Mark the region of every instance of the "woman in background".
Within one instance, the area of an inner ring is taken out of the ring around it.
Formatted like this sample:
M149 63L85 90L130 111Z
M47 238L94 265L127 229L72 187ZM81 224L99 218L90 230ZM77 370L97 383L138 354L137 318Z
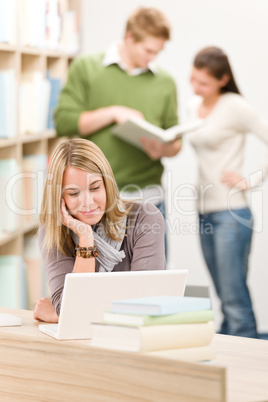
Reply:
M51 299L43 298L37 302L34 312L34 318L41 321L52 322L57 322L60 311L65 275L72 272L77 273L81 272L143 270L165 269L164 236L164 220L160 211L152 204L130 203L121 199L115 181L110 165L101 150L91 141L84 139L71 139L63 142L56 148L50 160L47 179L45 186L40 215L40 226L38 237L43 260L47 273L51 294Z
M255 134L268 145L268 124L252 108L241 95L236 84L227 56L221 49L214 47L207 47L199 52L195 57L191 76L191 83L194 91L199 97L192 100L189 106L189 119L203 118L205 124L199 129L189 134L190 141L194 148L198 157L199 175L198 189L199 193L198 207L199 211L201 244L204 257L222 305L224 319L219 333L258 338L255 318L249 291L247 284L248 260L250 250L253 226L253 220L251 212L247 204L246 193L261 183L262 176L267 174L267 161L256 174L251 175L250 182L244 178L242 174L243 157L246 135L249 131Z

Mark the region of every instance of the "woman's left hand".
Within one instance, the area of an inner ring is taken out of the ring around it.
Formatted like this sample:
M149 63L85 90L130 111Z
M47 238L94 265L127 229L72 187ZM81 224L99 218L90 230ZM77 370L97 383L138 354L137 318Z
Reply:
M144 150L150 158L154 160L159 159L163 157L170 157L174 156L180 151L181 147L181 141L177 140L177 139L164 144L156 140L149 139L144 137L143 136L140 140Z
M79 239L83 239L84 246L89 246L93 245L94 241L93 231L91 226L81 221L70 215L66 208L65 200L62 197L61 213L62 211L62 223L67 227L77 234L79 237Z
M236 188L242 190L248 190L251 188L250 187L245 178L244 179L241 175L234 172L224 172L221 178L221 182L225 184L230 188Z
M41 321L53 323L57 323L59 318L49 298L43 298L39 300L38 300L35 307L33 314L33 318L36 320Z

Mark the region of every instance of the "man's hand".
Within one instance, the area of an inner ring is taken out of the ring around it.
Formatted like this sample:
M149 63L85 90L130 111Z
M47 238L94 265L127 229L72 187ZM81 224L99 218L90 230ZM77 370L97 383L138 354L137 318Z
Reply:
M181 149L181 141L176 139L176 140L163 144L156 140L148 139L144 137L143 136L140 140L144 150L150 158L154 160L159 159L163 157L171 157L176 155Z
M37 301L33 314L33 318L38 321L42 321L52 323L57 323L59 319L59 318L49 298L43 298L38 301Z
M112 116L114 123L119 124L120 124L124 123L132 117L136 117L144 120L144 116L143 115L140 111L130 108L122 106L111 106L110 111L111 109Z

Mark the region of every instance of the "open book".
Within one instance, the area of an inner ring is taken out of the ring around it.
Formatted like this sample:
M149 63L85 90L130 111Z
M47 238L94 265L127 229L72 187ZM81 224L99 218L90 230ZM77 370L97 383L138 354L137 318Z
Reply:
M181 137L184 133L195 130L202 126L204 123L202 119L197 120L191 123L179 125L176 125L165 130L152 124L149 122L139 118L133 117L124 123L119 125L115 125L112 130L112 133L118 137L136 146L136 147L143 148L140 142L140 138L143 137L156 140L162 143L165 143Z

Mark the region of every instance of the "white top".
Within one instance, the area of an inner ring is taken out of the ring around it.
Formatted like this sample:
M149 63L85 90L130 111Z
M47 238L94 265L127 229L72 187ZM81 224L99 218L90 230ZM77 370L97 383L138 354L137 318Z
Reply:
M127 68L123 61L122 60L119 53L118 47L118 45L123 42L118 41L111 44L106 51L102 64L106 67L113 64L117 64L121 69L127 72ZM136 68L127 73L130 75L139 75L150 70L153 74L157 74L157 67L155 63L153 62L149 62L147 68Z
M198 199L198 208L200 213L206 213L230 209L243 208L247 206L245 191L236 189L231 189L221 182L221 177L224 172L235 172L242 175L242 167L244 159L244 149L246 134L250 132L255 134L268 145L268 122L258 115L240 94L226 93L221 96L213 109L208 116L204 119L205 125L193 132L189 133L189 139L197 154L199 166ZM268 156L265 162L259 169L256 165L256 171L250 175L249 182L252 188L258 185L262 184L262 179L268 174ZM198 117L198 112L202 99L195 97L189 105L188 114L190 120L196 120Z

